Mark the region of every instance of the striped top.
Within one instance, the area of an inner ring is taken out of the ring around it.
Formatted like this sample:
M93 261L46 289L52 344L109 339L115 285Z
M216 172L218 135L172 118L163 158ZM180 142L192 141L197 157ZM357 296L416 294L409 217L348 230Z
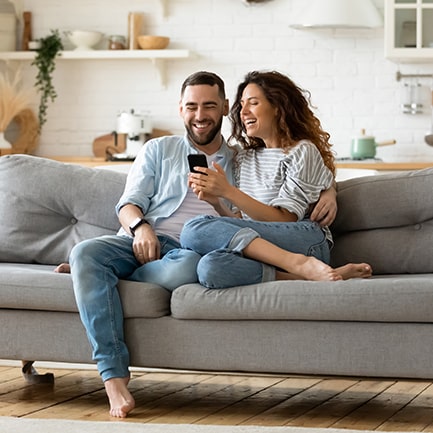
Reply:
M282 148L267 148L249 149L240 151L236 159L236 186L257 200L271 206L284 208L298 216L299 221L309 216L312 205L318 201L321 191L328 189L333 185L334 178L331 171L327 168L319 151L314 144L306 140L302 140L294 147L285 152ZM248 215L242 213L242 217L248 219ZM331 238L328 232L326 237Z

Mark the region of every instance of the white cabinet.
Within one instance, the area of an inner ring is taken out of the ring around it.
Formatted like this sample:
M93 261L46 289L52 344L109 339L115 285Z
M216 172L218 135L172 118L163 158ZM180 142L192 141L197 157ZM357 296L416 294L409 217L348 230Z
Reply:
M433 60L433 0L385 0L385 57L396 62L429 62Z

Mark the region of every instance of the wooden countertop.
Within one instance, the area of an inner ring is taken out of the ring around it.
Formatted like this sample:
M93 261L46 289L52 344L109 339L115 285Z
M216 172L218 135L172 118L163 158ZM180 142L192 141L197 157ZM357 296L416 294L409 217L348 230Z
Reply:
M81 165L89 167L103 166L108 165L115 165L132 163L132 161L108 161L104 158L100 157L86 157L64 156L51 156L46 158L54 160L61 162Z
M371 169L381 171L395 171L416 170L431 167L433 167L433 161L398 162L368 161L363 161L343 160L341 161L336 161L336 167L339 168L362 169ZM87 157L65 156L48 157L47 158L67 163L79 164L85 166L91 167L109 165L115 165L131 163L131 161L107 161L103 158L97 157Z
M409 161L405 162L394 162L372 161L356 161L348 160L346 161L336 161L336 167L339 168L362 169L371 169L381 171L406 171L422 169L430 167L433 167L433 161L417 161L413 162Z

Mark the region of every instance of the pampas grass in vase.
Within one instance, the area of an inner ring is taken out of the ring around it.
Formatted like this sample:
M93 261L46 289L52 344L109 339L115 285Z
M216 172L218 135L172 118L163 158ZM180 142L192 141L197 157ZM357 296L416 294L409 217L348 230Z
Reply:
M5 72L0 75L0 149L2 149L0 155L7 153L11 153L12 149L12 145L5 139L4 134L5 130L14 118L16 116L24 110L29 108L33 97L32 93L30 89L23 88L22 83L22 77L21 70L17 69L14 73L10 68L6 68Z

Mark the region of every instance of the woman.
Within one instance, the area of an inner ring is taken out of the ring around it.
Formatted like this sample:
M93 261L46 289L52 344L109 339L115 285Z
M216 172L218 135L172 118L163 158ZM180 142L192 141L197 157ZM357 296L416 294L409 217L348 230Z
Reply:
M328 280L333 281L350 278L372 276L369 264L350 264L334 269L329 266L332 237L328 227L322 227L309 219L310 210L318 199L321 192L333 186L335 170L328 133L322 130L320 122L310 108L309 93L300 89L286 76L277 72L261 72L255 71L248 74L238 88L236 97L230 113L232 124L232 138L243 147L237 157L238 174L237 187L229 184L220 166L213 164L213 169L196 167L200 174L190 173L188 182L198 197L211 203L222 217L200 216L186 223L181 234L182 247L191 249L202 255L197 270L200 283L209 288L221 288L284 279ZM232 213L224 203L224 199L230 201L240 212Z

